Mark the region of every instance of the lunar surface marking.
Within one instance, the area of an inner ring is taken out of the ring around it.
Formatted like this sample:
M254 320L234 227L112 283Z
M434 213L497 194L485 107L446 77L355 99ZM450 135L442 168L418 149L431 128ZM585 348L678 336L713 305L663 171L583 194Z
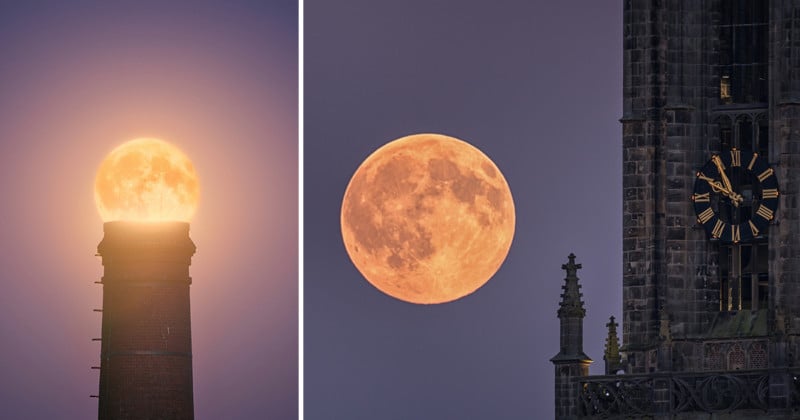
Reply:
M355 265L368 281L383 292L402 300L414 303L441 303L454 300L471 293L483 285L499 268L506 256L513 238L515 219L513 200L508 186L499 169L480 151L467 143L451 137L433 134L421 134L398 139L380 148L366 159L353 176L344 196L341 216L342 232L347 251Z
M103 221L123 220L136 221L189 221L196 210L199 194L199 184L192 162L176 147L159 139L142 138L127 142L113 150L100 165L95 181L95 200Z

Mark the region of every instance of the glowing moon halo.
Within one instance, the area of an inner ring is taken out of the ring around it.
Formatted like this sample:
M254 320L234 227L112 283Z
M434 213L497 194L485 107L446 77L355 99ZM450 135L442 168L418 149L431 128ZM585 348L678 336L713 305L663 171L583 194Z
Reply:
M94 191L96 206L104 222L115 221L157 222L166 221L190 221L197 207L199 199L199 182L193 166L188 157L176 147L162 140L151 138L140 138L124 143L113 150L102 162L96 175Z
M493 276L505 260L513 238L515 225L514 203L508 184L497 166L477 148L455 138L437 134L417 134L392 141L372 153L355 172L346 189L341 209L341 229L345 247L355 266L371 284L386 294L407 302L422 304L442 303L458 299L477 290Z

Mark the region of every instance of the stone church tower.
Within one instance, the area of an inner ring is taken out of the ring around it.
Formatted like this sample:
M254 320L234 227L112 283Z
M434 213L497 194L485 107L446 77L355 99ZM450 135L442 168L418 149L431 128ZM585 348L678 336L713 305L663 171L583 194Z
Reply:
M617 324L611 319L606 349L606 376L559 375L556 361L556 412L558 418L667 418L690 419L800 418L800 139L800 0L624 0L624 81L622 127L623 177L623 293L622 344L617 345Z

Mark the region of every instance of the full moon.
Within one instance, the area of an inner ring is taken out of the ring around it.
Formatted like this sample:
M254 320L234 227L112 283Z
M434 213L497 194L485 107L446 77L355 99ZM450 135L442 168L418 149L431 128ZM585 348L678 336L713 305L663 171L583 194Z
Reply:
M125 143L114 149L101 164L95 179L95 201L99 212L104 222L115 221L158 222L163 221L190 221L197 207L199 196L199 183L193 165L187 156L176 147L162 140L150 138L139 138Z
M439 134L417 134L395 140L381 147L368 157L355 172L345 192L341 213L341 228L345 247L355 266L370 283L383 292L400 300L420 304L433 304L453 301L474 292L493 276L506 258L514 235L515 215L513 200L508 184L497 166L478 149L459 139Z

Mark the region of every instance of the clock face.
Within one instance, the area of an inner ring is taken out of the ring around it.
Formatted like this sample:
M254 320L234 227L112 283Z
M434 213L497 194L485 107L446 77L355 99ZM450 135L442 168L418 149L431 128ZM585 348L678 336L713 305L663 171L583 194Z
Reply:
M702 224L709 237L726 242L738 242L751 240L764 234L777 211L779 194L777 179L774 172L765 159L753 152L734 149L714 156L697 172L692 199L698 223Z

